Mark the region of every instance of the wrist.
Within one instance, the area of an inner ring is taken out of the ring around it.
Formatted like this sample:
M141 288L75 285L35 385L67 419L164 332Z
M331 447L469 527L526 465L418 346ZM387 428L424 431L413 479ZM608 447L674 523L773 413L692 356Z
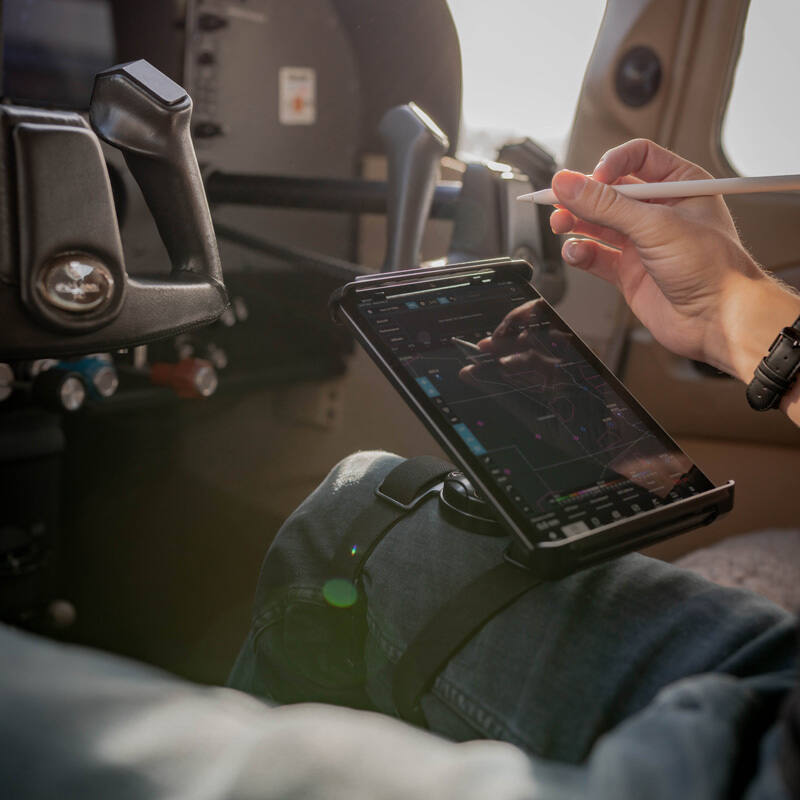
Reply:
M800 314L800 296L766 274L762 274L755 278L740 276L731 291L722 323L722 338L717 344L717 366L746 384L751 381L756 368L783 327L792 325ZM784 399L798 391L796 383Z

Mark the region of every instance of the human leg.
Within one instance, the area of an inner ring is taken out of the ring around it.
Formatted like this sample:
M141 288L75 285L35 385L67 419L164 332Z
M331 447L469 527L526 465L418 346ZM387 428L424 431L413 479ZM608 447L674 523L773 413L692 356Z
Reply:
M632 555L535 588L494 619L453 658L422 702L431 729L455 739L496 738L515 742L531 753L574 763L585 757L599 736L648 705L663 687L688 676L711 672L745 679L791 668L794 657L793 618L749 592L724 589L662 562ZM349 703L344 687L357 685L361 676L331 669L324 653L336 638L319 592L335 547L360 509L374 500L374 489L399 460L387 454L360 453L341 463L285 524L262 569L253 628L232 676L233 685L285 701L310 699ZM390 691L394 664L426 620L446 600L471 579L500 561L507 542L463 532L443 519L434 500L401 521L377 547L364 569L363 589L367 597L364 687L355 704L395 713ZM317 604L319 616L302 613L302 607Z
M529 761L519 750L503 743L483 742L455 745L380 715L312 705L271 708L256 699L228 689L196 686L149 667L103 653L47 641L0 625L0 797L16 800L162 800L180 798L211 800L355 800L359 798L465 800L533 798L536 784Z

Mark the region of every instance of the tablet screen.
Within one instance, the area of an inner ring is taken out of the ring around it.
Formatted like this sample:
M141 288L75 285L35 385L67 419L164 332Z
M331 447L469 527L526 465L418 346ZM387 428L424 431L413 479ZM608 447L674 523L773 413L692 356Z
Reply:
M494 484L499 502L535 539L564 539L712 488L709 481L520 274L491 268L447 278L441 277L378 290L357 290L348 310L361 318L359 324L375 347L434 422L486 485Z

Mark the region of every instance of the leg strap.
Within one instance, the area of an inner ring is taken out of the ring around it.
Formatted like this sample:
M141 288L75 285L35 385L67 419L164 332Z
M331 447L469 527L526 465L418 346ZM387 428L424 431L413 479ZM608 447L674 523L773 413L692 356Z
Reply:
M439 609L410 644L394 670L393 697L399 717L426 728L427 724L419 701L449 661L489 620L542 580L527 570L508 562L503 562L476 578ZM402 518L431 498L437 496L446 475L455 469L450 463L431 456L422 456L405 460L389 473L375 492L379 502L371 504L361 511L338 546L331 563L330 578L346 580L354 586L358 585L364 565L377 545Z
M493 617L542 581L531 572L508 562L503 562L482 574L465 586L450 600L444 604L411 642L395 667L393 683L393 699L400 718L422 727L428 727L420 703L421 698L433 684L437 676L455 654Z
M355 585L359 578L364 565L377 544L383 539L397 522L424 502L437 495L444 477L456 469L446 461L430 456L421 456L406 460L393 469L385 478L376 491L379 502L371 504L362 510L351 526L347 534L338 545L331 564L331 578L344 579Z

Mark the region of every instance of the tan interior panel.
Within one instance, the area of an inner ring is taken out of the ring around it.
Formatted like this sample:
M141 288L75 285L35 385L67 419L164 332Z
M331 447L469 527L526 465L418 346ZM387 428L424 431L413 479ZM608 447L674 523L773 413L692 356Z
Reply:
M695 436L758 443L769 443L783 446L800 447L800 431L785 415L771 411L763 413L754 412L747 404L743 385L738 381L725 377L707 378L688 360L674 355L659 344L644 328L638 327L631 333L623 378L627 387L672 436Z
M693 438L678 438L679 444L716 484L732 479L736 482L734 507L731 512L708 526L659 544L647 550L648 554L667 560L672 560L695 549L708 546L728 536L766 529L800 529L797 508L797 487L798 453L795 448Z

